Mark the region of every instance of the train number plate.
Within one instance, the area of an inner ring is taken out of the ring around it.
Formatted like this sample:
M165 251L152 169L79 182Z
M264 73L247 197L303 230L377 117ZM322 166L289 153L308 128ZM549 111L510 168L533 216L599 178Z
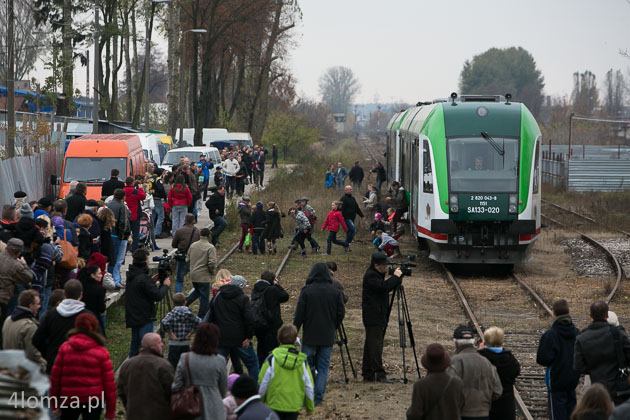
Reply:
M459 194L459 210L458 214L451 214L451 218L457 220L508 220L512 218L508 213L508 194Z

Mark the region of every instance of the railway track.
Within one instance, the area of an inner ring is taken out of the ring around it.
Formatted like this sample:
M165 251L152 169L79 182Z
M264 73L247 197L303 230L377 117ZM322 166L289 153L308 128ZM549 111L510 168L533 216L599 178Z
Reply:
M602 252L610 264L615 276L615 283L611 291L605 300L608 304L612 301L624 277L624 273L621 265L617 257L609 248L599 241L577 229L575 226L582 228L585 222L601 226L609 230L613 230L624 235L630 236L627 232L614 228L609 228L597 221L589 217L557 205L546 200L543 200L543 204L546 205L548 210L551 209L556 212L552 216L547 213L541 213L541 217L545 218L552 223L577 233L581 239ZM575 221L579 220L583 222L577 222L571 226L567 223L562 222L559 220L563 215L567 215Z
M524 419L548 419L547 392L544 377L544 368L536 364L536 352L540 336L539 330L535 328L523 328L521 320L532 315L523 311L522 315L511 315L512 325L505 318L504 327L506 334L506 347L512 350L521 365L521 373L517 379L514 391L517 408ZM479 336L483 337L482 325L491 326L482 324L476 314L460 283L447 268L443 266L444 271L448 280L454 287L467 315ZM535 291L517 275L511 274L512 280L525 291L532 301L538 314L542 310L545 315L552 315L551 309ZM512 285L504 285L500 286L506 290L515 287ZM479 312L483 312L483 308L477 308Z

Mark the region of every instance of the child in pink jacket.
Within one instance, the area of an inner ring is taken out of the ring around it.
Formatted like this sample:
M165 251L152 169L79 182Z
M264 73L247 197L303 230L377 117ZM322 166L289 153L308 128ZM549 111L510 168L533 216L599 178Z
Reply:
M350 252L349 244L345 242L337 240L336 237L341 225L346 233L348 230L345 221L340 210L342 204L338 201L334 201L331 206L331 210L328 214L324 223L322 226L322 231L326 229L330 232L327 239L327 252L323 255L330 255L331 251L332 243L342 246L344 246L346 252Z

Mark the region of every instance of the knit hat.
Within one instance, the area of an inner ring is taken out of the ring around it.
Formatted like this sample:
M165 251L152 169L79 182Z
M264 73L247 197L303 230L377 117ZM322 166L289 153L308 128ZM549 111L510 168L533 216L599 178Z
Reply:
M610 325L618 327L619 325L618 317L617 316L614 312L610 311L608 311L608 316L607 321Z
M421 364L426 368L428 372L442 372L449 366L451 361L449 356L442 345L438 343L434 343L427 346L424 354L421 359Z
M28 195L23 191L16 191L14 194L14 198L18 199L23 198L24 198Z
M382 220L382 214L380 213L375 213L374 216L379 222Z
M52 206L52 201L47 197L42 197L38 202L38 207L44 209L42 208L46 208Z
M98 321L95 316L89 313L82 313L76 318L75 323L75 328L80 331L87 332L97 332L98 328Z
M16 254L22 251L24 246L24 242L21 239L17 238L12 238L7 242L6 249L7 249L14 254Z
M230 374L228 377L227 381L228 383L228 389L230 392L234 383L240 376L239 374Z
M248 285L246 280L243 276L237 275L233 275L235 276L232 276L230 281L229 284L237 286L242 289L243 289L249 286Z
M236 398L243 399L247 399L254 395L258 394L258 385L256 380L248 375L242 375L233 383L231 391L232 395Z
M259 202L256 202L256 206L258 210L263 210L263 203L261 201L257 201Z
M469 327L464 325L460 325L454 330L453 337L455 339L472 339L474 334L473 333Z
M60 228L64 226L63 218L59 216L55 216L51 218L51 222L54 227L60 227Z
M90 255L89 260L87 266L91 266L95 265L99 267L100 267L102 273L105 273L107 264L106 257L102 254L98 252L95 252Z
M28 203L24 203L20 208L20 218L26 217L29 218L33 219L34 217L33 211Z

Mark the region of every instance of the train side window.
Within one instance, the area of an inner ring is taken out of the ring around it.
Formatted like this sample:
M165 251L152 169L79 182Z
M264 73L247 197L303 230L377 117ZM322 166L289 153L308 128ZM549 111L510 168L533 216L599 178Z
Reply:
M433 193L433 185L432 168L428 140L423 140L423 193Z
M539 191L539 186L540 164L540 139L538 139L536 143L535 152L534 168L533 177L533 182L532 193L536 195Z
M133 169L133 159L129 159L129 176L133 176L132 177L135 175Z

